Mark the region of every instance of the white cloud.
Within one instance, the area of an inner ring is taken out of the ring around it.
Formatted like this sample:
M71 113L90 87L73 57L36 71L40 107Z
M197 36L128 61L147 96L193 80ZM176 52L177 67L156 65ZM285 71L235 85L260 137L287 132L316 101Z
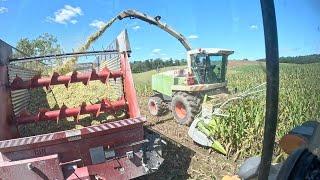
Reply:
M161 49L157 48L155 49L153 49L152 52L153 54L157 54L160 53Z
M73 7L69 5L65 5L64 8L58 10L54 13L54 17L47 17L48 20L61 24L65 24L70 23L74 24L78 22L75 18L78 16L83 15L82 11L80 7Z
M72 24L76 24L78 21L74 19L75 20L71 20L70 23Z
M134 30L137 30L141 28L139 25L137 25L131 28Z
M4 7L0 7L0 14L2 14L8 12L8 8Z
M195 39L200 38L196 35L192 34L193 35L190 35L186 38L191 39Z
M99 29L104 26L106 25L106 23L102 21L98 20L93 20L89 25L93 27L95 27Z
M250 29L255 30L259 29L258 28L258 26L256 25L252 25L251 24Z

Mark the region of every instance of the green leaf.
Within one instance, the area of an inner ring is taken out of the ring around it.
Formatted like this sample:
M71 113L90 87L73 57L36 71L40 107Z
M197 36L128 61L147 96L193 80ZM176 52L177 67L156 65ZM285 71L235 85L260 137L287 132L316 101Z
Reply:
M226 155L227 153L225 149L218 141L214 140L214 141L211 146L214 150L218 151L218 152L223 154Z

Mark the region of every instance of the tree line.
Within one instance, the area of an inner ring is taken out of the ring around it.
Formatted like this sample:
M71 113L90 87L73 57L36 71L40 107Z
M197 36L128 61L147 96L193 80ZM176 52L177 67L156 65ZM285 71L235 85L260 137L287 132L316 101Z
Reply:
M58 42L57 37L47 33L45 33L34 39L23 38L18 41L16 47L16 48L25 53L21 54L20 52L14 52L13 56L16 57L34 56L38 56L50 54L58 54L63 52L63 50ZM169 60L165 60L158 58L156 59L150 59L131 62L131 68L133 73L138 73L165 67L174 66L182 66L187 64L186 59L174 59L170 58ZM310 55L282 57L279 58L280 63L292 63L299 64L316 63L320 63L320 54L312 54ZM61 59L56 59L49 62L44 61L19 63L20 67L21 66L39 71L43 73L47 73L48 65L58 67L63 64ZM265 59L259 59L256 61L265 61ZM66 70L67 73L71 70ZM59 73L64 73L63 71Z
M24 38L22 38L17 42L16 47L19 51L14 51L13 53L13 57L16 58L40 56L51 54L59 54L63 52L62 48L60 46L56 37L50 34L46 33L43 34L34 39ZM57 66L62 64L62 60L58 58L53 60L49 62L45 60L41 61L35 61L23 62L15 63L18 65L25 68L35 70L42 73L47 74L48 72L48 63L54 64Z
M45 33L33 39L25 38L21 38L17 43L16 48L20 50L23 54L19 52L14 52L14 57L16 58L25 57L38 56L52 54L58 54L63 52L63 50L59 44L56 37L47 33ZM186 65L186 59L174 59L170 58L169 60L165 60L158 58L156 59L150 59L138 61L131 62L131 68L133 73L138 73L160 68L171 66L179 66ZM18 63L18 65L27 68L35 70L47 74L48 66L56 66L54 67L61 66L63 64L61 59L56 59L49 62L42 61ZM58 72L64 74L67 72Z
M157 69L160 68L172 66L182 66L187 64L186 60L184 59L175 59L175 60L171 58L169 60L165 60L158 58L156 59L150 59L138 61L135 61L130 63L131 69L133 73L139 73Z
M280 57L279 60L280 63L286 63L303 64L316 63L320 63L320 54L312 54L310 55L296 56ZM265 61L265 59L259 59L256 61Z

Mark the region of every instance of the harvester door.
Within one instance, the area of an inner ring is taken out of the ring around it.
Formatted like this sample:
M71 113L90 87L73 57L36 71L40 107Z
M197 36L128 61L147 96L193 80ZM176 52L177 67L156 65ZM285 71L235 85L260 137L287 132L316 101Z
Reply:
M191 62L191 64L193 73L195 74L196 80L198 84L204 84L205 82L206 76L205 78L206 73L205 70L206 62L205 64L206 58L203 54L198 54L196 55L191 55L192 64Z
M209 84L218 83L222 82L222 63L223 59L221 55L214 55L202 54L198 54L194 56L192 56L192 69L194 74L195 74L198 84Z
M221 73L222 67L222 56L220 55L210 55L208 57L207 55L208 62L206 73L207 72L206 76L207 78L207 83L217 83L221 82L222 78L221 79L222 75Z

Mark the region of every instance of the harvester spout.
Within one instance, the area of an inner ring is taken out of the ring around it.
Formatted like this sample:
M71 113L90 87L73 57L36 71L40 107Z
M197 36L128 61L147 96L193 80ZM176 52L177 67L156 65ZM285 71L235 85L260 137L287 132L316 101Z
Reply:
M191 47L186 38L181 34L173 29L165 23L164 23L160 21L161 17L162 16L159 16L153 17L141 12L134 10L127 10L120 12L118 15L111 19L95 33L91 35L83 46L79 48L79 51L82 52L86 51L90 46L93 43L112 25L116 20L121 20L127 18L133 19L137 19L141 20L158 27L165 31L180 41L180 43L184 46L187 51L191 50Z
M153 17L141 12L134 10L126 10L122 12L116 17L120 20L124 19L125 18L136 18L156 26L160 28L168 33L180 41L180 42L185 48L188 51L192 49L186 38L180 33L176 31L169 26L167 24L160 21L161 17L162 16L159 16Z

